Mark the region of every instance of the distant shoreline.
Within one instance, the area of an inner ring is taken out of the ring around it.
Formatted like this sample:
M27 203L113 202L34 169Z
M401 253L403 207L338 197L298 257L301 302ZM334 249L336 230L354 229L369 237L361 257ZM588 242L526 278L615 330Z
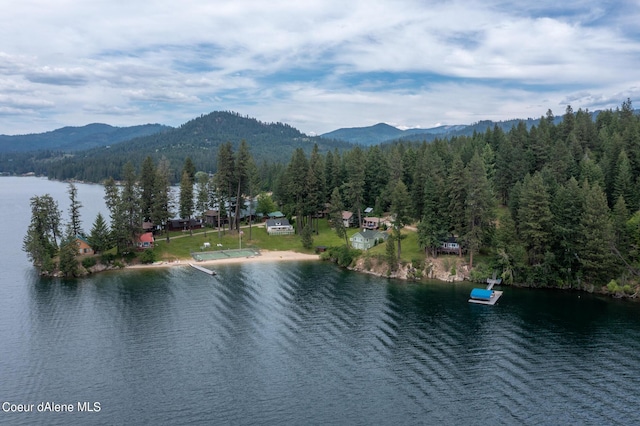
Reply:
M320 256L315 254L308 254L291 251L280 251L260 250L260 255L248 257L243 257L229 258L201 261L198 262L191 258L181 259L170 262L156 262L152 264L144 264L128 265L123 269L145 269L162 268L180 266L188 266L189 263L195 263L199 265L233 264L254 263L289 261L315 261L320 260Z

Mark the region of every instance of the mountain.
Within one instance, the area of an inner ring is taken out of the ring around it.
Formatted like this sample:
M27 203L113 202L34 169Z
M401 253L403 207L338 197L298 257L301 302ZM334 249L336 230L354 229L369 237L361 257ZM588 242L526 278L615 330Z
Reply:
M321 137L326 138L340 140L362 145L374 145L386 141L400 138L405 133L401 130L385 123L379 123L375 125L366 127L343 128L321 135Z
M489 120L484 120L468 125L446 125L430 128L415 128L402 130L384 123L380 123L372 126L366 127L343 128L321 135L324 138L330 138L367 146L401 140L404 141L432 141L437 138L443 139L458 136L471 136L474 132L483 133L488 129L497 126L507 131L521 122L525 123L527 129L539 124L539 119L529 119L516 119L496 122ZM562 116L557 116L554 120L556 124L562 121Z
M9 136L10 135L0 135L0 152L22 152L42 150L71 151L79 151L102 146L112 145L135 138L155 134L172 128L158 124L150 124L127 127L116 127L99 123L95 123L79 127L66 127L45 133Z
M130 160L138 168L146 156L151 156L156 163L163 157L169 160L174 182L179 181L179 175L186 157L190 157L198 170L214 173L217 168L217 152L222 144L230 142L236 151L242 140L246 141L256 163L260 166L263 162L285 164L290 160L295 149L302 148L308 156L316 143L320 152L349 149L354 146L347 142L308 136L289 125L281 123L267 123L231 112L212 112L189 121L177 128L169 128L154 134L129 140L125 143L121 143L63 154L55 153L55 158L49 153L42 152L17 155L0 155L0 172L9 173L24 173L28 171L46 175L50 178L62 180L69 179L97 182L110 176L120 179L123 165Z

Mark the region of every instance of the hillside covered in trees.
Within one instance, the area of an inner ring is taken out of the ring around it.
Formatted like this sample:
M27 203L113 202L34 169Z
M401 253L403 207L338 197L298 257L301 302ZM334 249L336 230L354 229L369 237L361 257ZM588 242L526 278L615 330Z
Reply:
M249 145L253 156L262 163L285 163L296 148L301 148L308 154L316 143L322 153L334 149L344 150L353 146L346 142L307 136L291 126L281 123L266 123L231 112L213 112L194 119L177 128L134 139L107 147L103 146L79 152L53 150L23 153L0 154L0 172L11 173L21 173L32 172L60 180L73 179L92 182L99 182L109 177L119 180L123 178L121 173L124 165L128 161L138 165L149 155L155 162L163 158L167 159L174 173L169 177L173 183L178 182L180 177L176 170L180 169L185 158L191 157L199 170L215 172L217 165L216 157L218 148L229 141L236 150L244 139Z
M150 124L127 127L116 127L99 123L95 123L80 127L66 127L45 133L21 135L0 135L0 152L9 153L36 151L62 151L69 152L85 150L98 147L113 145L136 138L146 136L168 130L170 127L158 124Z
M589 111L567 109L559 123L551 111L530 128L523 121L507 132L496 126L481 133L420 144L401 142L366 148L357 147L342 154L334 152L308 157L297 150L273 187L274 196L288 216L307 217L326 203L341 204L361 217L364 207L374 207L375 214L389 212L394 218L394 235L400 251L401 228L408 224L416 225L421 246L429 256L448 236L456 236L468 252L469 266L490 271L497 270L505 282L536 286L588 289L609 284L609 291L635 293L640 263L640 121L628 99L619 109L600 112L595 121Z

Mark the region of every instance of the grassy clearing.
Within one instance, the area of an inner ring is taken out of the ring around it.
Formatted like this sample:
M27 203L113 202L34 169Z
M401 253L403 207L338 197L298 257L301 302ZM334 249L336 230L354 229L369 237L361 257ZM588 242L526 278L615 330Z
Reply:
M170 232L170 243L167 243L164 236L157 236L155 244L156 259L169 261L181 258L189 258L191 252L201 251L205 242L209 242L211 247L205 250L210 251L224 249L236 249L240 247L238 233L226 231L219 236L217 230L207 229L206 238L202 229L194 231L191 237L188 232ZM319 224L319 235L313 234L313 248L308 250L303 248L300 235L268 236L265 227L261 224L251 227L251 239L249 239L249 228L243 228L242 247L255 247L265 250L291 250L304 253L314 253L315 246L338 246L344 244L344 240L337 237L335 232L329 225L326 219L320 219ZM350 229L347 234L352 237L359 229ZM216 245L222 243L222 248Z
M423 250L419 246L417 232L410 230L402 229L401 234L405 236L401 243L402 251L400 261L403 262L410 262L414 259L423 259L425 255ZM385 255L387 242L379 244L368 251L369 254L374 255ZM395 244L397 249L397 241L392 242Z
M179 231L170 233L170 240L168 244L164 235L157 235L153 252L155 260L170 262L181 259L191 259L191 253L205 251L227 250L240 248L240 241L237 232L226 231L222 232L212 229L197 229L191 234ZM302 245L302 241L300 235L291 235L269 236L263 224L257 224L251 228L251 239L249 239L250 232L248 227L243 227L242 248L257 248L262 250L283 251L289 250L309 254L314 253L317 246L336 247L344 246L344 239L339 238L326 219L318 221L318 234L313 233L313 244L311 249L305 249ZM400 262L407 263L419 259L424 259L424 251L419 248L417 233L412 230L403 229L402 233L405 237L402 241L402 254ZM386 243L381 243L368 251L360 252L363 256L368 257L372 256L385 258ZM349 238L360 230L356 228L346 230ZM209 247L204 248L204 243L209 243ZM141 253L136 253L134 257L139 257Z

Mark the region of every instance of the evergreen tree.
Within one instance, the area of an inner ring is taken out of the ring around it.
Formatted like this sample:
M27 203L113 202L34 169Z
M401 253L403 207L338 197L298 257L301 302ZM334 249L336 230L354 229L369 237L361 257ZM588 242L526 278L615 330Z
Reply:
M68 235L61 245L59 257L59 268L61 273L66 277L75 277L79 275L78 270L78 247L74 236Z
M630 215L623 197L619 196L614 206L612 213L613 248L614 254L619 257L622 261L626 263L630 260L629 256L630 238L628 231L627 224Z
M617 160L612 196L615 201L620 197L623 197L625 202L634 210L638 208L638 199L630 162L625 151L626 150L621 150Z
M567 283L571 283L575 278L580 266L577 256L580 234L580 221L579 219L582 215L584 204L583 192L575 178L572 177L566 184L559 187L554 197L551 207L553 218L552 222L553 250L560 269L559 273L561 278Z
M301 235L302 244L305 249L311 249L313 245L313 234L311 225L309 222L303 229Z
M195 176L197 171L196 167L191 158L191 157L187 156L185 159L182 171L184 174L185 170L188 174L189 178L191 182L195 182Z
M345 186L345 192L346 198L350 207L358 216L358 226L362 226L362 213L364 200L365 178L365 163L363 159L364 154L360 148L356 147L345 156L345 164L347 172L347 180Z
M54 269L53 260L58 248L57 240L60 233L60 218L61 214L56 201L48 194L41 196L35 196L30 198L31 214L31 221L26 234L23 240L23 249L34 265L44 271L49 272Z
M467 175L467 171L462 161L460 156L456 154L453 159L450 173L448 177L448 184L449 204L448 208L449 222L449 228L455 235L462 236L467 232L466 207L467 189L469 179Z
M82 236L84 233L81 227L80 209L82 205L77 197L77 187L73 183L69 183L67 192L69 195L70 202L69 213L70 220L68 226L68 233L73 236Z
M318 212L322 211L326 200L324 196L325 192L324 164L318 150L317 144L314 145L309 161L309 166L306 181L306 186L308 193L305 210L311 223L314 216L316 216ZM318 227L316 224L316 235L318 232Z
M151 157L147 156L143 162L139 178L140 186L140 204L141 216L143 221L152 221L156 192L156 182L155 182L157 175L156 168Z
M411 201L406 187L402 180L397 180L391 195L391 209L394 238L397 242L397 257L401 258L401 240L406 237L400 232L406 225L410 223L410 213Z
M347 233L342 217L342 213L344 210L344 206L338 188L334 188L332 193L331 200L330 218L333 224L336 233L339 238L345 238L345 246L348 250L349 245Z
M444 183L441 178L439 168L432 168L424 183L424 212L421 220L418 226L418 239L420 247L426 251L430 249L434 258L437 253L437 248L446 238L448 231L448 221L445 216L448 208L442 206L444 197L443 188Z
M542 263L547 249L551 241L552 231L552 214L550 208L550 201L548 192L540 173L536 172L533 176L527 175L523 183L519 201L518 218L517 226L520 232L520 235L528 251L530 265L538 265Z
M397 256L394 243L395 234L389 236L387 240L385 250L385 254L386 260L389 266L389 272L395 272L398 267L398 260L399 256Z
M166 241L169 242L170 240L167 223L172 215L171 209L172 203L171 196L169 161L163 157L160 161L156 170L154 182L154 190L153 203L151 217L151 221L156 225L160 225L164 229L166 236Z
M204 221L205 212L208 210L209 204L209 177L207 173L203 172L196 172L196 196L195 209L198 213L202 220ZM205 229L205 238L206 236L206 226Z
M468 246L470 257L469 267L473 268L473 253L479 251L483 241L490 230L493 224L495 218L493 196L486 175L486 170L482 160L476 152L469 163L467 173L469 178L465 203L465 209L467 224L467 231L464 238Z
M105 251L111 248L112 244L109 230L106 222L104 218L101 213L98 213L95 220L89 236L88 237L88 241L93 249L95 253L100 253Z
M497 264L501 266L502 270L501 277L506 284L512 284L523 278L523 274L528 262L526 250L518 237L514 220L510 214L505 214L500 219L500 225L496 230L496 244Z
M128 231L126 218L122 203L121 202L120 192L113 178L109 178L104 182L105 194L105 203L110 212L110 220L111 224L110 237L111 241L115 244L118 253L123 253L126 249L128 245Z
M250 182L250 171L253 165L253 161L247 145L246 141L242 139L236 158L236 164L234 169L235 175L236 190L235 199L235 224L237 229L239 229L239 225L240 211L244 204L243 195L248 194Z
M604 285L611 279L617 276L619 268L615 261L612 253L613 237L610 214L605 194L597 183L591 186L586 184L583 189L585 194L583 215L580 219L581 231L581 237L578 254L582 268L583 276L586 283L596 285Z
M227 218L231 218L230 206L231 208L231 199L235 194L235 157L231 143L227 143L220 145L217 157L217 171L215 177L215 183L216 185L219 204L219 210L225 209Z
M179 208L179 213L181 218L189 220L189 227L190 235L192 235L192 229L190 220L193 214L194 210L194 198L193 183L187 170L184 170L182 176L180 185Z
M137 184L137 178L134 167L131 162L127 162L123 168L123 176L124 178L120 198L121 208L124 216L126 229L128 238L127 246L132 246L136 238L140 233L142 226L142 220L140 208L140 199L139 188Z
M580 163L580 181L583 182L586 180L591 184L597 183L599 186L603 187L605 183L604 175L602 170L600 166L591 158L592 156L588 150L584 155Z
M381 197L383 197L385 188L389 180L389 169L385 158L379 146L375 145L369 148L366 154L364 203L369 207L375 205L377 201L379 202Z

